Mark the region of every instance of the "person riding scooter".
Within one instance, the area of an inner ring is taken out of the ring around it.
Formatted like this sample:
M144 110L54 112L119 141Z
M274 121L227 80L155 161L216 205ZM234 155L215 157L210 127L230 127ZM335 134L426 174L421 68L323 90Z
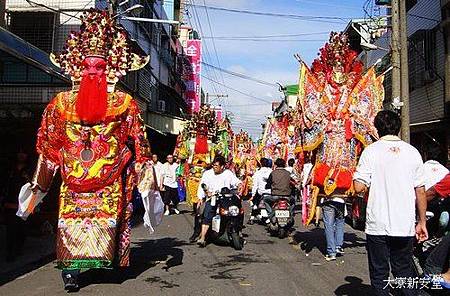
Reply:
M256 215L257 209L259 205L262 198L266 195L270 195L271 190L266 188L267 181L272 171L271 166L269 159L265 158L261 158L260 162L261 168L257 170L253 176L252 197L250 200L252 205L252 209L251 216L248 222L250 225L254 222Z
M201 247L206 247L206 235L217 209L217 204L211 204L211 200L206 199L219 192L224 188L232 189L236 188L241 182L234 173L224 167L226 163L224 156L216 156L212 164L212 169L205 171L202 176L200 182L201 186L199 186L197 193L199 200L199 205L204 204L203 218L200 238L196 243Z
M289 200L290 200L291 208L292 213L292 206L294 201L291 200L291 177L289 172L285 169L286 165L286 160L279 158L275 161L275 168L270 174L267 180L266 189L271 189L271 195L264 197L264 201L268 215L268 222L273 217L274 213L272 209L273 203L277 201L281 196Z

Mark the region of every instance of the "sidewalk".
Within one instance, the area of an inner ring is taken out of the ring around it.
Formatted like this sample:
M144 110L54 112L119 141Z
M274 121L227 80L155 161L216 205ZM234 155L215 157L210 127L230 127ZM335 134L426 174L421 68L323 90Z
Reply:
M4 225L0 225L0 243L1 241L0 250L0 286L20 276L45 264L46 264L54 259L55 247L55 235L31 236L27 236L24 247L24 254L20 256L13 262L6 262L6 251L4 243L6 239L6 231Z

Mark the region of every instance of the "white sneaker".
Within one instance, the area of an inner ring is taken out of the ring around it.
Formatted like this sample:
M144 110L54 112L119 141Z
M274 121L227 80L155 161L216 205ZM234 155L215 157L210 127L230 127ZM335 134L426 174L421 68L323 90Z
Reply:
M167 209L164 213L164 216L166 216L170 215L170 211L168 210Z
M180 211L178 209L174 208L173 210L176 215L180 214Z
M328 261L334 261L336 260L336 256L335 255L331 255L327 254L326 256L325 254L325 260Z

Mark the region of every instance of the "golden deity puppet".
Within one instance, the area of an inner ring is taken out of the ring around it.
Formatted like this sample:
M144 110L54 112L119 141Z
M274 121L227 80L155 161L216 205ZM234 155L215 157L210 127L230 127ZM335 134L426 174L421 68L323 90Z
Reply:
M373 67L363 73L363 65L357 58L357 53L350 49L347 35L332 32L329 41L320 51L319 56L313 63L311 69L301 62L299 85L299 90L295 121L300 137L297 148L297 152L311 151L314 155L315 161L313 169L310 199L307 204L308 215L304 223L309 224L314 214L318 193L326 198L335 195L347 196L353 194L352 181L352 176L355 170L359 156L363 149L378 137L373 122L375 115L381 110L384 97L383 76L377 76Z
M252 177L257 168L258 161L256 157L256 148L250 136L245 131L241 130L239 133L234 136L233 145L233 163L236 174L242 181L241 192L239 193L243 196L248 195L250 190L252 186Z
M57 265L63 269L98 268L129 265L131 202L133 187L137 185L139 175L148 159L150 150L145 131L145 127L136 102L129 94L114 89L115 85L126 72L143 68L148 61L148 57L141 57L130 51L125 31L117 26L107 12L93 9L83 13L80 31L71 33L67 40L65 50L59 55L51 55L52 62L69 74L73 83L72 90L60 93L49 103L44 112L37 138L37 151L39 155L39 161L32 184L32 191L37 192L47 192L53 176L59 171L62 177L62 184L60 189L57 234Z
M180 157L187 159L186 165L184 169L187 192L187 200L190 205L198 202L197 191L202 173L206 164L209 164L214 156L213 146L217 141L218 123L216 119L215 111L207 105L202 105L199 111L193 114L191 119L187 122L185 127L178 138L174 153Z

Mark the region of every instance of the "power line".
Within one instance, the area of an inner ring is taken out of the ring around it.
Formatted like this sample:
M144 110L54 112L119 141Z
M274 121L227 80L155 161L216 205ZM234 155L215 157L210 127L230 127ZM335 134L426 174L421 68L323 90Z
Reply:
M278 87L278 85L274 83L269 82L259 79L255 78L239 73L228 70L209 64L205 62L203 62L201 63L209 67L214 68L218 70L234 76L240 77L240 78L252 81L265 85L269 86L273 86Z
M192 11L194 21L197 25L195 26L200 34L200 36L203 36L203 30L200 19L198 15L197 10L195 6L193 6ZM204 54L203 56L205 60L211 60L209 49L206 43L202 43L202 49L204 46ZM212 76L214 76L216 80L218 78L217 74L215 71L215 69L212 70ZM218 92L215 84L213 84L212 87L215 93L216 92L217 93ZM210 73L209 70L211 69L206 69L207 72ZM192 3L195 0L191 0Z
M251 39L257 39L261 38L262 39L267 38L271 38L275 37L276 38L289 37L308 36L328 34L331 32L327 31L321 31L323 32L308 33L288 34L267 35L263 35L245 36L214 36L203 36L202 39L219 38L219 39L226 38L246 39L250 38Z
M211 24L209 16L208 10L205 6L205 10L209 27L214 50L217 62L219 66L220 68L221 66L220 61L218 56L213 33ZM224 81L224 78L222 72L220 72L221 80L222 78L222 83L226 83ZM205 0L203 0L204 5L206 6L206 4Z
M211 81L222 85L227 88L232 90L241 94L255 99L260 101L265 102L269 104L273 103L265 100L247 93L241 91L222 83L215 81L212 79L204 75L200 75L204 78Z
M339 24L355 18L357 17L351 17L329 16L320 16L306 15L288 14L276 13L264 12L245 10L234 9L221 7L211 6L192 4L186 4L189 6L195 6L199 7L206 8L213 10L229 12L246 14L264 16L281 17L306 21L320 22L333 23L337 23ZM339 20L342 22L337 22L332 20Z
M321 42L328 41L325 39L248 39L230 38L225 38L221 39L216 39L219 41L244 41L263 42Z

